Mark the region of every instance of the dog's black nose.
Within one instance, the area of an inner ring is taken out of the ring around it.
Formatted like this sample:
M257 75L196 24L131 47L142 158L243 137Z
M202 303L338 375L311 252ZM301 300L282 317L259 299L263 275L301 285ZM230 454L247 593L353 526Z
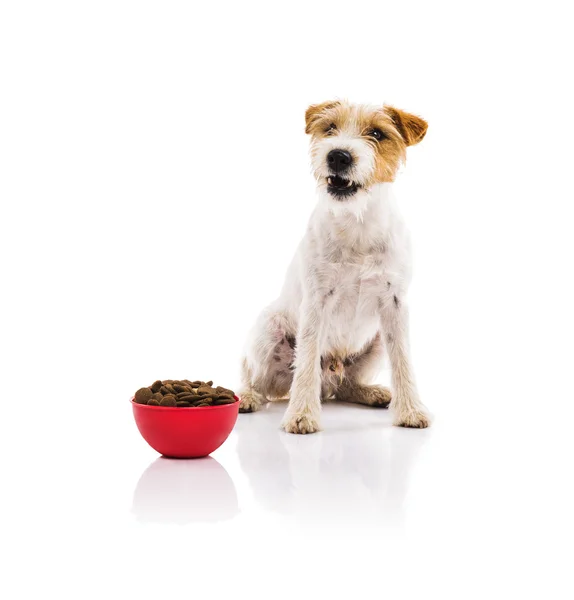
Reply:
M351 165L353 160L351 154L347 151L338 149L334 149L329 152L327 156L327 161L328 165L333 171L338 172L343 172L348 169Z

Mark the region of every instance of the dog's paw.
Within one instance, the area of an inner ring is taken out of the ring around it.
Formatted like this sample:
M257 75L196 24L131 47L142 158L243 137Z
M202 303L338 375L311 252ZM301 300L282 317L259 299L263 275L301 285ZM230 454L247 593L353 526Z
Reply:
M287 433L302 434L314 433L320 430L320 426L318 420L313 417L308 413L296 414L291 415L287 412L281 426Z
M262 396L254 391L247 391L240 396L239 412L244 413L254 412L258 411L261 407L262 403Z
M381 386L377 385L373 385L368 387L365 391L365 404L375 407L387 408L390 404L392 397L391 392L388 388Z
M394 420L393 425L410 428L421 428L419 429L427 428L430 424L430 417L421 409L404 410L397 414Z

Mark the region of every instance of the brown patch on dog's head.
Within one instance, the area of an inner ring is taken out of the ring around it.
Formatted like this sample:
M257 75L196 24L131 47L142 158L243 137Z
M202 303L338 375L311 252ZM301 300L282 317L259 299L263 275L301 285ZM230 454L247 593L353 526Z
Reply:
M306 124L305 133L309 134L313 132L313 127L319 119L320 119L324 112L341 104L339 101L331 101L315 105L310 105L306 111L305 116L305 120Z
M340 148L352 154L353 160L348 176L358 183L358 189L368 189L375 183L393 182L401 162L406 158L406 148L421 141L427 131L427 123L421 118L390 106L377 107L352 104L346 101L332 101L310 106L306 112L306 132L312 136L311 153L317 178L324 181L330 173L324 163L328 150Z
M426 133L428 126L427 122L423 119L417 116L387 105L384 108L385 112L390 116L397 129L405 142L406 146L414 145L422 141Z
M381 183L394 181L400 164L406 160L406 148L419 142L423 139L427 129L427 123L422 119L416 116L398 109L385 105L382 110L375 111L370 117L370 127L380 129L384 137L373 145L375 152L375 169L370 183Z
M381 110L380 109L371 113L368 126L373 130L379 129L383 135L382 139L378 140L369 139L369 143L373 146L375 167L369 182L370 185L394 181L397 172L400 165L406 158L406 145L394 122L385 109Z

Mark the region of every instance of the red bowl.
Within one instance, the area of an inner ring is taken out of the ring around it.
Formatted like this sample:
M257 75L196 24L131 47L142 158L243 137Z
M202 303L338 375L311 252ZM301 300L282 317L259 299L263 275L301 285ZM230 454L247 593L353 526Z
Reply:
M206 407L173 407L151 406L135 403L132 397L131 403L136 424L142 436L153 449L167 457L180 458L195 458L207 456L221 446L229 436L237 420L239 408L239 402L236 396L236 402L232 404Z

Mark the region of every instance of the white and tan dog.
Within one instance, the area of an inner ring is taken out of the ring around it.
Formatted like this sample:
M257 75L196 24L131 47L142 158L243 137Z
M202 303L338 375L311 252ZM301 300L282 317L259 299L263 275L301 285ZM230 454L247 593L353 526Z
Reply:
M420 118L389 106L375 107L335 101L309 107L306 113L306 132L311 135L311 157L318 188L319 201L311 217L307 231L290 266L280 296L261 313L250 336L242 366L241 412L255 411L271 398L291 398L281 426L289 433L313 433L320 429L321 400L326 397L378 407L392 406L395 425L422 428L429 426L429 418L418 396L409 353L406 294L411 274L410 248L408 234L396 208L391 187L400 163L405 159L406 147L421 142L428 124ZM370 384L381 368L385 347L390 358L393 394L385 387Z

